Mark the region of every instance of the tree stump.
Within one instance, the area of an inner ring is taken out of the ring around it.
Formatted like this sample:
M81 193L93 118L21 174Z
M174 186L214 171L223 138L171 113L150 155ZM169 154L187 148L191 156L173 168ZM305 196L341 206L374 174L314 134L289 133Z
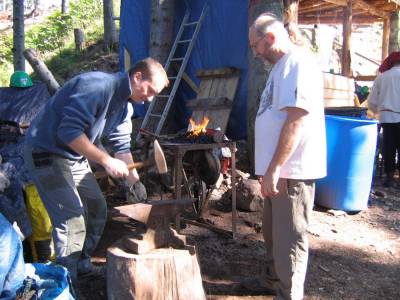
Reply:
M156 249L144 254L134 254L126 252L123 246L123 238L108 249L107 258L107 292L108 300L127 300L131 299L140 300L174 300L179 299L202 300L206 299L202 283L200 271L194 246L187 246L183 249L164 248Z
M77 52L82 51L84 42L84 34L83 30L79 28L75 28L74 31L75 49Z

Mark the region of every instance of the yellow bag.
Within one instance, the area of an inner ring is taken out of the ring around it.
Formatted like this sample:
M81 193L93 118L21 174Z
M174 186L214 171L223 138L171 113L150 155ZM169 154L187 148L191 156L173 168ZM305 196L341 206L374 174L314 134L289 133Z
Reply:
M32 227L32 235L28 239L31 247L32 253L32 257L34 262L45 262L53 259L52 254L53 253L52 246L52 227L50 219L46 209L43 204L40 197L34 184L30 184L25 187L26 205L28 213L29 214Z

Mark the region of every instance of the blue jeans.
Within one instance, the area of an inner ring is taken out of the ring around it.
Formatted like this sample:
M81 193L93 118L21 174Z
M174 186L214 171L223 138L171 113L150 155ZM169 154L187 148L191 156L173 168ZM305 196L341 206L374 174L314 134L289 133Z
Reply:
M78 273L88 273L92 267L90 257L93 253L103 232L107 215L107 209L106 202L86 159L76 161L70 160L54 154L42 152L25 144L24 155L25 166L36 187L49 215L53 228L53 238L57 263L65 266L70 273L72 281L76 283Z

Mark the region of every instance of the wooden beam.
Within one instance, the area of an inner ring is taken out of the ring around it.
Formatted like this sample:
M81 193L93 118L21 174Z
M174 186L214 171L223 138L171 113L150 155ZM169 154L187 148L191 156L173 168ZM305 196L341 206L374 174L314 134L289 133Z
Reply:
M388 55L389 49L390 31L390 18L385 18L383 24L382 44L382 62Z
M301 16L300 14L298 22L300 24L342 24L342 18L340 17L329 17L307 16ZM353 24L371 24L375 22L382 22L382 19L374 16L366 16L362 15L364 16L357 16L353 18Z
M337 8L337 6L333 4L325 3L321 2L323 3L319 3L316 5L306 7L302 6L299 7L299 14L302 14L312 12L319 12L322 10L332 9Z
M353 80L358 81L374 81L377 75L359 75L353 78L355 79Z
M365 10L366 11L370 14L381 17L382 18L386 18L390 16L390 15L382 10L378 9L372 5L369 4L362 0L350 0L354 3L352 4L356 7L359 7Z
M333 4L340 6L345 7L347 6L348 2L347 0L322 0L325 2Z
M197 94L199 91L198 87L194 81L188 76L186 72L185 71L182 75L182 79L184 79L184 80L195 93Z
M350 51L352 24L352 5L351 1L349 1L347 6L343 8L343 37L342 60L342 75L345 76L350 77L351 75L351 60Z

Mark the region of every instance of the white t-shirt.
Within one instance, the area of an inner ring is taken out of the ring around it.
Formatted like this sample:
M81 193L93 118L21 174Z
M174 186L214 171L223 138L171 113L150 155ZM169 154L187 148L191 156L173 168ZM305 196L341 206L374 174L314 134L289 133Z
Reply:
M295 49L281 58L274 66L267 80L266 86L262 94L255 124L255 175L264 175L273 156L279 140L280 133L287 116L287 112L282 110L287 107L299 107L309 112L305 117L300 141L294 152L281 169L280 177L294 179L314 179L326 177L326 148L325 123L323 101L323 84L322 73L310 53L302 49Z
M376 113L379 113L379 121L382 123L396 123L400 122L400 103L399 99L400 95L400 66L397 65L379 75L374 82L371 93L368 98L368 105L371 110Z

